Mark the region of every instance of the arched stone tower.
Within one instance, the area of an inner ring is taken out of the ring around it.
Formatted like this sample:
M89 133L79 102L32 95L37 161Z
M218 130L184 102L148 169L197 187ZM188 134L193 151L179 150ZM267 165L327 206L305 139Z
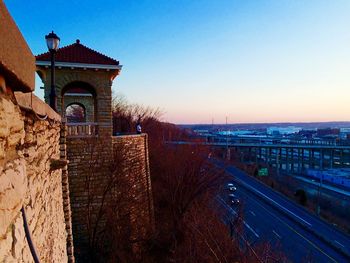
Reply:
M58 49L56 54L55 65L57 105L57 111L66 121L66 125L62 125L61 140L63 146L60 157L68 159L68 166L62 170L62 178L66 178L69 185L69 200L71 211L65 211L65 215L71 215L72 221L72 227L66 231L73 234L75 256L78 262L85 262L88 243L91 237L91 225L97 224L96 219L103 204L101 194L108 183L113 156L112 129L112 104L111 90L112 82L122 69L118 61L82 45L78 39L75 43ZM36 56L37 71L44 84L46 103L49 103L49 98L51 86L50 54L49 52ZM72 242L72 238L68 234L67 243Z
M72 226L66 233L73 233L75 256L78 262L86 262L87 253L97 232L106 233L98 227L104 224L108 229L107 211L110 213L105 204L111 200L109 208L119 205L118 212L123 215L123 227L129 231L129 243L135 253L139 253L139 243L150 237L153 232L154 226L153 203L150 177L147 134L118 136L112 136L112 104L111 90L112 82L122 69L118 61L97 52L83 45L77 40L74 44L59 48L56 54L55 70L56 78L55 84L57 99L57 110L66 122L61 133L61 142L63 146L61 150L61 157L69 160L68 166L62 170L62 178L67 178L69 186L69 194L70 200L64 200L71 204L71 211L64 211L67 216L71 214ZM50 56L49 52L36 56L37 70L44 84L45 94L45 100L48 104L51 87L50 73ZM117 197L122 197L123 202L112 202ZM68 234L67 243L72 242ZM118 187L110 188L118 182ZM119 171L116 170L117 162Z
M89 135L112 136L111 90L112 82L119 73L122 67L118 61L102 54L83 45L77 39L76 43L60 48L55 55L55 71L56 79L55 83L57 98L57 111L63 117L67 117L67 107L72 105L76 105L74 110L79 111L79 106L81 106L80 113L84 115L81 125L70 125L74 120L67 118L68 130L68 134L74 135ZM45 101L49 103L50 87L50 53L48 52L36 56L37 71L44 84L45 96ZM72 107L68 108L71 112Z

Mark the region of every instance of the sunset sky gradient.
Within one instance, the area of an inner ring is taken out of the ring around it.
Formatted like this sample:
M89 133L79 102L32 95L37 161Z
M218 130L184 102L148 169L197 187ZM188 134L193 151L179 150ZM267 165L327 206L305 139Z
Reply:
M257 1L235 0L159 0L63 1L42 1L4 0L7 6L34 54L46 52L44 36L53 29L61 38L61 47L80 39L81 43L119 60L123 66L122 72L113 85L113 91L123 93L129 101L161 108L165 113L162 120L177 123L212 123L224 123L227 115L229 123L256 122L332 121L350 121L350 1L344 0L263 0ZM38 87L42 85L38 80L36 93L42 96Z

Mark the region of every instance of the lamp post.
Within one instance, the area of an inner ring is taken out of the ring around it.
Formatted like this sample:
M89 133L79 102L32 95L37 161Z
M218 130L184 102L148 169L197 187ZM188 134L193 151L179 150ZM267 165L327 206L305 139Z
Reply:
M52 32L45 36L47 46L51 55L51 83L50 96L49 94L50 100L50 104L49 104L57 113L57 98L55 90L55 54L58 49L60 39L52 30Z

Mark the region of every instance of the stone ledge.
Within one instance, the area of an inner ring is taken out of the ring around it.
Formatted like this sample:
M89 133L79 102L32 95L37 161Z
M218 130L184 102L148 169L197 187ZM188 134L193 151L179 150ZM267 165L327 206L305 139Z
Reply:
M8 85L13 90L28 92L33 91L35 86L35 59L31 51L14 21L8 11L3 1L0 1L0 67L0 71L2 71Z
M147 137L147 134L146 133L142 133L140 134L128 134L122 135L124 134L118 135L116 135L112 136L113 141L124 140L122 139L131 138L138 138Z
M61 122L61 116L57 113L47 104L41 100L32 93L28 93L16 92L14 94L17 102L21 109L32 111L41 116L47 116L47 118L60 122Z

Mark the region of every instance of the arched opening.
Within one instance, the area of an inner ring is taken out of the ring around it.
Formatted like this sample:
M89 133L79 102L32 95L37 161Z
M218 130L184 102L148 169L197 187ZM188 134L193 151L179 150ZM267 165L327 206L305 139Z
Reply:
M89 84L84 82L79 81L75 81L67 85L62 89L61 96L61 111L63 116L66 117L67 123L67 136L97 136L98 132L97 115L97 101L95 89Z
M75 81L65 86L62 90L61 98L62 112L67 119L67 123L78 122L85 122L92 123L96 122L97 111L96 94L95 90L90 84L83 82L79 81Z
M65 111L65 115L67 119L67 122L72 123L86 122L86 111L85 106L79 103L72 103L67 106Z

